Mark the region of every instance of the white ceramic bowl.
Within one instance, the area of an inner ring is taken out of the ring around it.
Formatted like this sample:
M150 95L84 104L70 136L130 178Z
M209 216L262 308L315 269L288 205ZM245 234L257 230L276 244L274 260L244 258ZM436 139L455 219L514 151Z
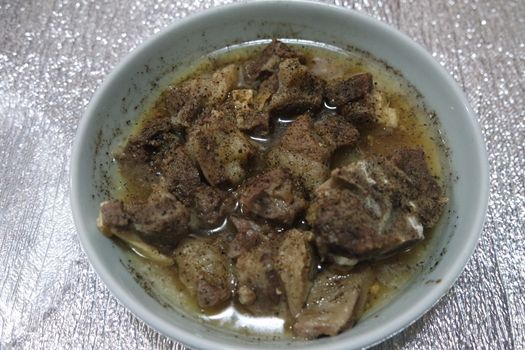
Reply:
M176 22L144 43L125 58L106 79L93 98L80 122L73 148L71 164L71 197L73 213L81 244L94 268L113 294L137 316L162 333L196 348L209 349L279 348L340 349L362 348L377 343L401 330L419 318L445 294L460 274L476 246L484 221L488 195L488 170L484 145L476 119L463 94L454 81L426 51L395 29L362 14L337 7L308 2L284 2L266 1L234 5L209 10ZM438 233L422 273L414 277L405 290L388 305L362 319L353 329L335 337L321 339L310 342L254 342L207 326L192 319L191 315L165 308L143 290L120 261L123 257L122 250L98 231L95 224L100 200L107 198L107 174L113 166L107 152L116 146L129 129L126 121L136 119L146 97L150 94L152 83L174 68L187 66L203 55L232 44L271 37L304 39L330 44L342 48L353 46L369 52L400 71L423 95L428 107L437 113L444 137L450 150L449 161L455 180L451 182L450 206L451 216L440 224Z

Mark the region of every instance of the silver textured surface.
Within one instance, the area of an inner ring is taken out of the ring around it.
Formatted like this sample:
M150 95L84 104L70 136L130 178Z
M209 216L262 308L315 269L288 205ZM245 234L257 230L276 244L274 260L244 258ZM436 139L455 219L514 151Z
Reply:
M157 333L135 317L112 297L90 266L79 245L70 211L68 181L69 157L76 127L86 105L103 78L122 57L145 39L174 20L209 7L220 5L223 1L76 0L18 1L0 0L0 349L74 348L119 349L185 349L182 345ZM379 1L336 1L337 5L354 8L395 26L428 49L463 88L479 119L488 149L490 165L491 194L487 220L480 243L462 276L445 297L422 318L406 330L377 347L381 349L439 349L464 348L517 349L525 347L525 6L524 0L448 1L385 0Z

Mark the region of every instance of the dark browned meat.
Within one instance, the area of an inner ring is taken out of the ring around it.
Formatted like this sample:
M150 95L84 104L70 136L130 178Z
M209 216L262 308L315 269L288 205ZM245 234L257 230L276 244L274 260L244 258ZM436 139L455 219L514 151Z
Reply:
M351 103L344 105L339 109L339 113L347 120L352 123L358 125L365 125L378 124L384 127L391 128L396 128L398 125L398 118L396 110L390 107L388 96L377 88L375 88L372 92L367 94L361 99Z
M188 238L179 244L174 253L175 260L178 268L179 277L181 281L191 294L197 298L198 305L203 308L207 308L217 306L231 298L232 290L231 279L232 281L230 261L226 254L226 249L225 242L220 238Z
M166 159L163 165L163 186L186 206L192 210L193 217L197 219L192 221L192 227L196 228L203 227L205 228L217 226L225 219L226 215L232 211L235 205L235 200L231 194L220 189L212 187L202 182L198 169L188 155L184 147L179 147Z
M285 291L288 308L292 317L294 317L301 311L305 304L312 282L313 276L315 272L315 260L311 245L313 238L313 234L308 231L303 231L296 229L292 229L285 232L277 252L276 259L276 266Z
M283 59L290 58L296 58L300 56L295 51L285 44L279 41L274 39L270 45L266 46L262 52L254 59L247 62L244 69L247 81L252 81L259 79L263 80L277 71L280 63Z
M215 108L225 100L229 92L234 89L237 85L239 77L239 67L233 64L230 64L218 70L210 77L201 77L188 80L164 92L161 101L161 105L156 108L161 110L161 114L169 118L174 125L182 129L188 128L199 121L210 109Z
M139 205L133 206L127 209L133 217L133 221L134 227L139 235L144 241L162 249L162 247L173 247L183 237L188 234L189 210L180 202L171 195L167 193L159 192L153 192L144 205Z
M182 128L187 128L197 120L205 107L207 99L207 92L202 88L203 80L201 79L192 79L185 82L169 88L163 92L161 97L158 102L156 108L160 115L174 122L174 124Z
M148 120L139 133L130 137L123 150L115 156L122 166L135 177L138 177L152 181L154 180L161 167L163 159L175 148L182 144L183 140L180 130L173 126L168 118Z
M325 142L330 148L332 151L342 147L354 146L359 139L359 132L354 126L339 115L324 115L322 118L314 123L315 132L322 137Z
M236 258L242 253L250 250L258 245L262 241L266 239L264 236L271 234L272 230L268 225L258 224L251 220L237 216L231 216L230 219L232 223L235 227L237 232L229 247L228 255L232 258Z
M277 168L258 175L249 179L241 187L239 194L239 201L242 206L243 212L279 222L286 225L291 225L299 213L306 208L306 203L301 185L292 179L289 173L280 168Z
M346 79L336 80L328 83L325 92L325 97L330 106L341 107L351 102L354 102L361 99L371 92L373 87L373 79L371 73L358 73Z
M191 205L195 189L197 187L201 184L201 178L197 167L187 153L184 147L177 147L163 162L163 178L166 189L173 194L180 200L187 205Z
M373 275L370 269L363 269L363 270L344 275L339 275L327 270L321 273L315 280L308 297L306 308L299 314L293 327L293 331L295 336L305 339L314 339L323 335L334 336L347 329L353 326L364 310L368 294L369 288L374 279Z
M279 141L267 154L267 162L270 167L281 167L287 170L294 176L302 180L305 187L311 192L329 177L329 161L331 153L330 149L324 140L315 132L312 119L307 115L302 115L295 120L286 130Z
M360 160L345 167L332 170L331 178L316 190L316 195L309 209L307 217L317 236L316 241L322 254L332 253L358 259L384 255L423 238L423 226L419 210L413 201L419 197L425 197L425 193L415 191L412 184L419 181L416 174L407 175L390 161L382 158L374 158L367 160ZM436 211L440 212L442 208L441 195L433 202Z
M139 203L128 205L117 200L112 200L101 204L100 213L100 226L112 231L120 232L127 231L132 231L139 235L145 242L154 246L163 252L170 251L182 238L188 234L188 226L190 218L190 212L182 203L175 199L171 194L162 192L154 192L145 203Z
M245 135L219 111L212 111L209 116L203 119L201 124L195 126L190 129L187 138L186 148L189 154L197 163L207 181L213 186L221 186L228 187L237 185L245 178L248 162L255 153L256 149Z
M410 179L412 185L410 189L412 203L405 204L412 208L418 215L424 227L431 227L435 225L439 219L447 202L447 198L443 196L443 192L435 179L429 172L425 160L425 153L420 149L404 149L395 153L392 160L397 167L407 174Z
M279 88L279 81L278 74L274 74L269 77L260 83L258 90L258 94L262 100L265 100L262 102L267 102L271 96L275 93L276 93Z
M362 99L349 104L343 105L339 110L340 114L348 121L357 125L368 125L374 123L378 121L376 109L376 105L377 101L370 97L372 95L368 95Z
M279 85L277 92L272 97L268 108L271 114L276 116L285 115L297 115L309 111L316 111L322 107L323 101L323 82L311 74L306 66L302 65L296 58L283 60L280 64L278 73Z
M379 95L372 93L374 85L371 73L358 73L346 79L340 79L328 82L325 91L325 98L330 106L337 107L338 113L342 116L349 122L357 125L374 123L378 121L379 110L381 101L378 101Z
M322 254L328 251L353 258L366 258L383 254L409 243L423 238L423 228L417 218L409 213L402 213L400 206L393 201L404 195L403 190L387 170L397 170L384 160L361 160L344 167L333 170L331 178L316 190L316 196L311 205L307 217L317 236L316 240Z
M213 227L221 224L225 217L235 208L235 199L229 192L203 184L195 189L194 196L194 201L193 208L200 221L204 222L206 227Z

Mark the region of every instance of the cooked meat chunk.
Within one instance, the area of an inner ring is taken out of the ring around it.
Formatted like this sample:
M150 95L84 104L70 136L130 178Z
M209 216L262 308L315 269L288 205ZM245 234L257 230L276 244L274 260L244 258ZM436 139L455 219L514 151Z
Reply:
M263 80L259 86L258 91L259 104L268 102L271 96L278 91L279 87L279 81L278 74L276 73Z
M339 275L327 270L323 272L315 279L308 298L306 308L299 314L293 327L294 334L298 337L306 339L314 339L323 335L334 336L347 329L353 326L364 310L368 295L369 288L374 279L373 275L370 269L361 269L363 270L344 275Z
M247 81L253 81L257 79L261 79L263 80L277 71L280 63L283 59L292 58L297 58L300 56L294 50L285 44L279 41L274 39L270 45L266 46L262 52L254 59L247 62L244 69Z
M190 238L186 239L179 244L174 252L174 256L178 269L179 278L191 295L196 297L199 307L206 308L216 306L230 299L232 290L231 279L231 270L230 261L227 256L225 242L220 238Z
M286 130L279 141L270 150L267 155L267 162L270 167L281 167L287 170L294 176L301 179L307 190L312 191L328 178L329 174L329 169L330 149L324 140L315 131L311 117L307 115L302 115L295 120Z
M324 115L322 118L314 123L315 132L322 137L325 142L330 148L331 150L335 150L341 147L355 146L359 138L359 132L354 126L343 118L337 115Z
M307 296L310 290L315 269L315 261L311 245L313 238L313 234L308 231L303 231L296 229L292 229L285 232L277 252L276 261L277 270L285 290L287 302L291 317L295 317L300 312L305 304Z
M325 96L329 105L336 107L341 107L347 104L361 99L371 92L373 85L373 79L371 73L358 73L346 79L336 80L328 83L325 92Z
M218 104L223 102L226 98L229 92L233 90L237 85L239 78L239 67L234 64L230 64L220 69L212 75L211 80L207 81L207 85L206 88L210 95L209 99L211 104L214 108Z
M123 202L118 200L112 200L104 202L100 205L99 222L99 226L105 228L105 229L121 231L124 230L129 230L132 222L132 218L130 214L125 211ZM106 233L111 234L110 231Z
M373 78L370 73L358 73L346 79L337 79L326 84L325 93L325 98L330 106L337 107L338 113L351 123L358 125L365 125L374 123L378 123L386 127L395 128L398 124L398 118L395 109L389 107L387 96L379 88L374 86Z
M396 169L384 160L360 160L342 168L338 168L332 171L331 178L316 190L316 196L311 205L307 217L317 236L316 240L321 253L332 252L352 258L367 258L387 253L397 248L423 238L423 228L416 217L410 213L404 213L395 200L404 195L403 190L389 173L389 169L393 173Z
M216 107L224 101L230 91L234 89L237 85L239 77L239 67L233 64L230 64L218 70L210 77L201 77L188 80L170 89L163 93L162 105L157 108L162 110L164 115L170 117L173 124L178 127L184 129L188 128L195 123L211 108Z
M201 179L199 171L194 163L187 153L184 147L181 146L175 149L163 162L163 179L167 190L176 196L180 200L187 205L190 205L194 194L195 188L201 185Z
M192 228L206 228L216 226L222 222L228 213L232 211L235 205L235 200L231 194L218 188L212 187L202 182L198 169L187 153L184 147L179 147L166 159L163 165L163 186L186 206L191 209L194 220L192 220Z
M291 225L299 213L306 208L306 203L301 185L295 181L288 172L280 168L277 168L258 175L249 179L242 186L239 192L239 201L242 206L243 212L249 214L276 221L285 225Z
M248 138L233 124L228 122L222 113L217 111L212 111L209 118L204 119L202 123L191 128L188 134L186 146L188 153L197 163L207 181L213 186L223 186L227 187L237 185L245 178L248 162L255 153L255 146L251 144Z
M230 244L228 253L229 257L234 258L238 257L242 253L250 250L258 245L261 241L266 240L264 236L268 235L272 232L271 228L267 225L258 224L253 221L237 216L231 216L230 219L237 232Z
M237 230L236 236L230 244L228 255L235 259L235 275L237 279L237 285L236 294L240 303L250 312L256 315L280 312L284 307L283 288L275 264L275 258L278 241L277 234L268 225L260 225L252 221L239 217L233 216L232 221Z
M375 103L373 99L366 97L363 99L355 102L341 107L340 110L341 115L345 117L345 119L354 124L359 125L366 125L371 124L377 122L377 118L376 114Z
M391 108L385 95L377 89L373 91L360 100L344 105L340 109L340 114L350 122L359 125L368 125L374 123L380 124L387 127L394 128L398 126L398 117L395 109Z
M435 225L439 219L447 202L447 200L435 178L430 174L425 161L425 153L420 149L404 149L395 153L392 160L396 166L404 172L411 180L411 191L410 200L406 205L412 208L418 215L424 227L431 227Z
M196 214L200 221L204 222L206 227L213 227L221 224L225 217L235 208L235 199L229 192L203 184L195 189L194 196L194 209Z
M188 127L197 120L204 108L207 100L207 92L201 87L204 85L203 78L195 78L176 85L165 90L162 94L157 104L156 109L162 117L170 119L173 123L179 127L184 128Z
M315 131L312 119L308 114L299 116L286 130L281 137L279 144L287 150L296 154L302 155L314 161L321 163L326 163L330 156L330 152L323 139Z
M412 203L416 198L425 197L425 193L419 192L412 187L418 180L419 174L407 174L390 161L382 158L374 158L367 160L359 160L345 167L332 170L331 178L316 190L316 195L309 209L307 217L316 234L316 241L322 254L332 252L342 256L361 259L387 254L424 238L420 209ZM434 210L440 212L442 208L440 195L433 203Z
M188 227L190 216L190 212L185 206L169 193L159 192L153 192L145 203L127 204L117 200L108 201L101 204L100 213L100 226L110 231L120 232L127 231L132 231L142 238L145 242L154 246L163 252L168 251L176 245L182 238L188 234Z
M97 228L104 234L109 237L117 237L133 248L133 250L142 256L161 266L171 266L174 262L170 255L171 253L171 246L162 246L158 248L142 240L133 226L133 218L131 214L126 211L123 201L111 200L101 203L99 215L97 219Z
M180 130L173 126L168 118L155 118L147 121L139 133L130 137L126 145L122 151L115 156L124 168L135 177L152 181L156 176L160 169L163 160L166 155L183 142L183 139Z
M272 97L269 106L269 110L272 115L297 115L309 111L316 111L322 107L323 101L323 82L311 74L306 66L302 65L299 60L295 59L286 59L279 64L279 69L278 73L279 85L277 92Z
M238 288L239 302L244 302L243 306L252 313L258 315L278 312L282 306L281 302L285 300L282 298L283 288L274 262L275 248L274 244L275 238L270 235L268 236L263 236L261 241L252 249L244 251L236 258L235 267L235 273L237 278Z
M237 126L240 130L260 135L268 134L269 128L269 114L265 107L266 103L270 96L258 94L252 89L239 89L231 91L231 92L224 106L225 112L231 115L234 119Z
M171 195L167 193L157 192L153 192L144 205L137 205L131 206L128 210L131 214L133 218L133 225L140 237L145 241L159 248L166 247L172 247L183 237L188 233L189 210L179 201Z

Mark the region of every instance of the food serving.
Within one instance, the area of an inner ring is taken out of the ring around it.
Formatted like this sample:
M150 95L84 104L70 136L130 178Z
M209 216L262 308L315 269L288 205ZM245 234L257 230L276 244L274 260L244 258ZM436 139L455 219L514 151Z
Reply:
M440 141L434 137L429 117L406 82L392 79L393 73L369 56L346 55L303 45L290 45L274 40L265 47L210 58L189 76L170 85L162 93L115 156L124 185L122 190L101 204L97 225L102 232L125 243L138 258L132 261L152 265L159 275L174 275L173 288L179 288L194 303L194 311L208 317L233 309L233 315L248 315L252 318L273 317L282 320L280 332L299 339L313 339L323 336L333 336L353 326L364 312L400 284L391 278L416 260L414 256L440 218L447 202L439 160ZM403 282L411 275L404 273Z

